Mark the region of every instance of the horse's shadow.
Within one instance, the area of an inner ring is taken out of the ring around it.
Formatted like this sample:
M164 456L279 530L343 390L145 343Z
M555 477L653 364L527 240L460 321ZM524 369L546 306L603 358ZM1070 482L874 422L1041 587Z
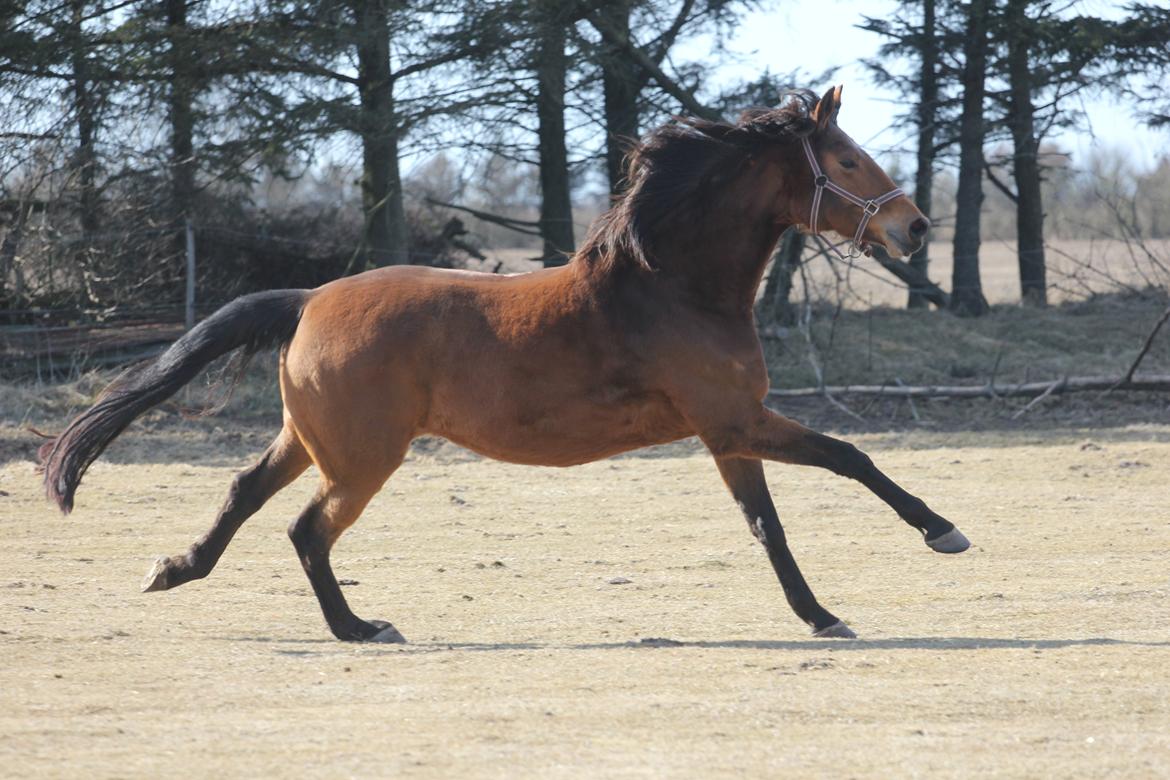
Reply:
M907 637L876 639L838 640L813 639L801 640L708 640L686 641L663 638L648 638L627 641L572 643L540 642L445 642L431 641L394 645L363 644L359 645L340 644L333 640L286 640L263 637L225 637L225 641L271 643L278 646L274 651L280 655L303 656L347 655L357 651L363 654L413 654L463 652L574 651L684 649L723 649L822 652L856 652L890 650L970 651L981 650L1048 650L1078 647L1119 646L1155 648L1170 647L1170 641L1136 641L1099 637L1060 639L969 637ZM283 645L318 645L313 649L294 649Z

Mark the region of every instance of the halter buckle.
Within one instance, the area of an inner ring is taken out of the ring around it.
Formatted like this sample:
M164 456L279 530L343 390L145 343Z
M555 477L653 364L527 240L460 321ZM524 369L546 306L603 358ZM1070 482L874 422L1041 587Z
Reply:
M815 177L814 181L814 185L819 188L822 188L826 186L828 182L828 177L824 174L820 174Z
M873 200L868 200L863 207L863 211L871 217L877 214L881 206Z

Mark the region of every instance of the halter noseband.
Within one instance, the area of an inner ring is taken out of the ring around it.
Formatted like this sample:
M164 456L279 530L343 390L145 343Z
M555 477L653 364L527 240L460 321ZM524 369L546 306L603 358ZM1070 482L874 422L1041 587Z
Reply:
M863 212L851 244L849 258L856 258L861 252L861 240L868 223L879 211L882 205L904 194L902 188L896 188L874 199L867 200L859 197L832 182L822 170L818 162L807 137L803 137L801 141L814 177L815 192L813 197L809 227L814 237L820 238L817 224L824 189L828 189L835 194L861 208ZM829 244L842 259L847 259L834 244Z

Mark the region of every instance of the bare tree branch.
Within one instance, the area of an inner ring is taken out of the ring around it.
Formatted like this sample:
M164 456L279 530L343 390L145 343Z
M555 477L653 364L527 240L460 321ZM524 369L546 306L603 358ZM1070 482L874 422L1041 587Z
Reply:
M720 121L724 118L717 112L699 102L692 92L667 75L649 55L622 33L616 29L602 16L595 12L590 12L586 17L590 23L607 42L625 52L655 80L662 89L681 103L685 108L696 116L715 121Z
M1133 381L1134 374L1149 351L1156 336L1162 327L1170 318L1170 307L1169 305L1157 321L1147 336L1139 353L1122 379L1115 385L1108 390L1112 390L1130 385Z
M990 163L985 163L984 167L986 175L991 183L1004 194L1014 203L1018 203L1018 196L1001 180L997 177Z

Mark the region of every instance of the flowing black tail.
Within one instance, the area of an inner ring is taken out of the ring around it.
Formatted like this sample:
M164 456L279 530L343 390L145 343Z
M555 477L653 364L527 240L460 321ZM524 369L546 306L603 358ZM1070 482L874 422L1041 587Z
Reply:
M155 361L130 369L111 384L96 404L71 422L63 433L40 448L46 493L66 514L72 510L75 490L87 468L101 453L134 419L171 396L216 358L242 347L248 355L266 348L282 345L291 339L297 328L308 290L277 290L243 296L228 304L200 323L175 343Z

